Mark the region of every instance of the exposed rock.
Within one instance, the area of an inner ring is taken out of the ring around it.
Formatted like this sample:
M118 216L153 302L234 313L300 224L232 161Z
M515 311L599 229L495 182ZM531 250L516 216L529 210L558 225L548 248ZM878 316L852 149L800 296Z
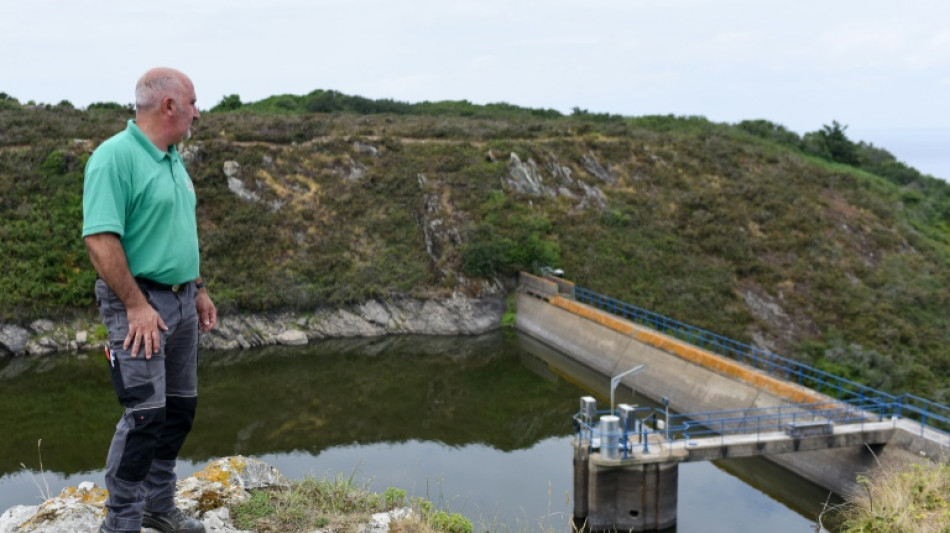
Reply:
M223 165L223 171L226 177L229 190L243 200L253 202L258 202L262 199L259 194L248 189L239 177L241 172L241 167L238 162L228 160Z
M25 352L25 348L31 334L25 329L15 325L9 324L2 324L0 327L0 355L21 355Z
M50 320L44 319L36 320L30 324L30 329L36 333L41 334L50 332L56 328L56 324Z
M0 533L29 532L35 533L88 532L97 531L105 513L104 506L107 492L91 483L85 482L78 487L67 487L57 496L37 506L18 506L5 511L0 517Z
M304 345L308 343L308 338L305 332L294 329L290 329L282 332L275 337L278 344L295 346L296 345Z
M241 533L230 521L229 506L248 498L248 490L261 488L285 486L289 483L277 469L260 461L239 456L220 459L211 463L204 469L178 482L175 504L185 512L200 519L205 525L207 532ZM9 509L0 516L0 533L92 533L97 531L105 514L104 504L108 492L90 482L83 482L77 487L67 487L57 496L38 506L19 506ZM145 533L155 533L150 529L145 529Z
M369 523L360 527L359 531L362 533L388 533L390 530L390 525L392 521L411 517L414 514L410 508L401 508L383 513L376 513L372 515Z
M506 185L517 192L534 196L547 196L551 198L557 197L554 190L544 185L536 163L530 157L526 163L523 163L516 153L512 152L509 157L508 170L508 175L505 181Z
M612 176L610 172L602 166L600 162L596 158L593 153L588 153L581 157L581 164L584 169L593 176L604 182L612 184L616 183L616 178Z
M236 178L228 177L227 180L229 190L240 198L246 201L257 202L261 200L260 196L255 192L247 189L242 181Z
M360 153L368 154L374 157L378 156L378 149L371 145L356 141L353 145L355 150Z
M599 188L574 179L572 167L561 165L553 153L546 153L544 167L551 177L551 185L546 185L536 163L530 158L524 164L514 152L509 157L508 175L504 180L505 187L523 194L553 198L560 196L574 200L581 197L575 208L582 211L592 207L603 211L607 205L606 197ZM586 155L581 159L586 169L600 179L612 183L617 182L600 164L592 155Z
M596 187L594 187L579 181L579 185L583 192L583 197L577 208L580 210L584 210L591 207L601 210L607 209L607 201L605 196L601 190Z
M451 273L448 263L445 259L457 252L463 241L457 227L464 227L464 221L458 211L452 208L447 199L437 192L424 195L422 211L416 213L417 222L422 230L427 254L431 262L433 270L439 273L444 278ZM424 175L418 173L417 178L421 189L426 190L430 183Z
M223 167L223 172L227 178L238 178L240 173L240 165L238 162L231 160L224 162Z
M498 329L504 308L503 288L496 283L484 281L478 290L483 296L473 297L456 294L448 298L426 300L409 298L386 300L373 300L340 308L316 310L313 314L279 313L222 316L214 329L200 336L199 347L204 350L215 349L225 350L253 348L278 344L297 345L324 338L351 337L370 337L393 334L449 335L475 335ZM90 333L101 326L97 323L76 322L71 324L57 324L48 333L31 336L29 330L9 324L0 325L0 356L29 354L39 356L56 352L100 349L105 341ZM456 233L432 233L441 247L458 246L460 239ZM456 273L459 283L465 283L464 277ZM429 227L441 231L437 224Z
M237 529L231 520L229 509L233 505L247 499L251 490L289 486L290 482L274 467L257 460L240 456L233 456L214 461L205 468L189 477L178 481L175 504L186 513L199 519L208 533L253 533ZM16 506L0 514L0 533L96 533L106 513L104 505L108 492L91 482L83 482L77 487L67 487L57 496L37 506ZM365 523L358 527L359 531L369 533L387 533L393 521L412 517L412 509L400 508L388 512L375 514ZM151 529L144 529L143 533L157 533Z
M784 290L789 289L783 284L779 284L777 295L773 295L758 285L749 281L741 283L740 293L750 312L756 319L756 325L750 327L748 332L753 341L754 345L776 353L790 352L795 344L795 339L805 336L817 334L817 327L809 317L796 313L791 315L783 308L784 298Z
M351 181L358 181L367 175L367 167L358 161L348 158L347 161L335 169L336 173L346 180Z
M52 338L50 337L39 337L28 341L25 347L25 352L30 355L40 356L44 355L48 355L61 350L63 347Z

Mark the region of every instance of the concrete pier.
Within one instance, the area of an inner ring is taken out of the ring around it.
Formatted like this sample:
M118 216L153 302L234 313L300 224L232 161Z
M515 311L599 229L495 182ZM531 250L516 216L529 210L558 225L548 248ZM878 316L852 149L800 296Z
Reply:
M606 459L599 452L589 453L587 443L580 439L574 442L574 466L575 496L574 517L590 531L656 531L674 526L676 522L678 485L678 459L672 456L662 457L655 456L646 461L639 458L621 459Z

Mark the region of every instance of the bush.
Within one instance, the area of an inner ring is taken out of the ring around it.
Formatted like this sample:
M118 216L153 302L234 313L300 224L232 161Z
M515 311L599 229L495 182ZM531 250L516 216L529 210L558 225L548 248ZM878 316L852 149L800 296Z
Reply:
M127 112L131 111L134 112L134 107L132 104L124 105L114 102L95 102L88 105L87 107L87 111L122 111Z
M0 110L11 109L19 109L21 106L18 100L4 92L0 92Z
M243 105L238 94L232 94L222 98L222 100L209 111L212 112L222 112L240 109Z
M915 463L903 468L879 468L869 476L858 476L859 489L847 497L846 504L841 513L844 519L841 531L846 533L881 532L946 532L950 523L950 465L942 463L923 462Z
M758 119L760 120L748 120L740 122L737 126L739 129L761 138L773 141L786 146L798 147L801 141L798 134L789 130L783 126L766 120Z

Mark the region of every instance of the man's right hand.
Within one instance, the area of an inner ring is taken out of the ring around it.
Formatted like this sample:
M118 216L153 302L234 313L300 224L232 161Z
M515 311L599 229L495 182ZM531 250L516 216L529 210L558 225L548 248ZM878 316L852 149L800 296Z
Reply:
M113 233L100 233L86 236L84 240L90 255L90 259L99 275L120 299L125 307L129 326L129 330L123 345L124 349L132 348L131 356L136 357L140 348L144 348L146 360L161 349L161 335L159 330L168 331L167 327L156 310L149 304L130 272L124 250L117 235Z
M167 331L168 329L157 311L146 301L144 303L131 308L126 309L129 326L129 331L124 341L123 348L128 350L131 345L131 356L136 357L140 348L144 348L146 359L150 359L153 353L157 353L161 347L161 335L158 330Z

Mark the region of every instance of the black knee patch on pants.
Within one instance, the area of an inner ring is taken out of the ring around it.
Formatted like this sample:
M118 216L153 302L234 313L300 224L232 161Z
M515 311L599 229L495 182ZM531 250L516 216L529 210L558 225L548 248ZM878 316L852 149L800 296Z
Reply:
M175 460L192 427L196 410L197 402L197 397L175 397L171 396L166 398L166 408L167 414L164 429L155 455L155 459L166 460Z
M166 417L166 409L161 407L156 409L133 411L134 426L126 435L125 444L116 474L119 479L136 482L144 480L147 474L161 436Z

